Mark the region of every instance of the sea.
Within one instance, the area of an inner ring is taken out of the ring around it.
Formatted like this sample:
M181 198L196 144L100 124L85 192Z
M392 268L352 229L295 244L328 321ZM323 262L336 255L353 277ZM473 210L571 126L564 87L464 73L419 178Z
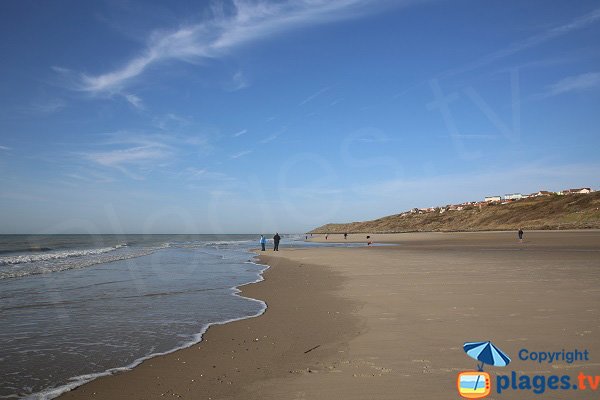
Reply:
M258 247L259 235L0 235L0 399L50 399L95 378L132 368L146 359L171 352L198 343L209 326L261 315L267 307L264 302L239 295L239 286L262 280L262 273L268 266L258 264L250 250ZM318 246L305 242L303 235L282 235L281 247Z

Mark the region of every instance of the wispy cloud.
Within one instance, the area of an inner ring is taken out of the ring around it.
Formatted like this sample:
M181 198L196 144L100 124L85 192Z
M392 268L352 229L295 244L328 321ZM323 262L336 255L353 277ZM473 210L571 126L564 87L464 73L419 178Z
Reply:
M246 150L230 155L230 158L235 159L237 159L244 156L249 154L253 152L252 150Z
M68 173L64 175L71 179L84 182L93 183L109 183L114 181L114 179L105 175L100 174L96 172L90 171L84 171L76 173Z
M149 162L153 162L167 158L171 154L167 149L150 146L140 146L103 152L87 153L87 158L101 165L112 167L122 167L131 164L137 164Z
M143 180L147 176L159 173L168 176L189 180L202 178L207 179L227 178L212 172L195 168L188 168L191 155L195 161L200 154L209 153L212 148L207 138L199 134L155 133L151 134L125 131L118 131L102 135L99 141L91 143L88 150L75 153L77 157L87 162L78 171L70 171L68 176L72 179L86 180L98 182L110 182L114 179L104 175L111 170L117 171L132 179ZM173 168L184 172L173 172Z
M66 107L66 103L64 100L57 98L53 98L51 99L47 99L42 101L38 101L31 104L27 109L27 113L48 115L58 112Z
M124 98L132 105L136 108L139 109L143 109L144 107L143 103L141 98L134 94L123 94Z
M232 11L222 8L210 19L194 24L186 25L170 31L156 31L149 35L145 49L124 63L123 67L101 74L79 74L77 89L92 93L118 93L131 81L141 75L151 66L170 60L175 60L192 63L196 63L205 59L222 57L236 47L253 42L266 37L273 37L280 33L297 27L337 20L355 16L376 9L375 4L382 4L371 0L291 0L280 2L237 0L233 2ZM65 74L71 71L61 67L54 67L55 71Z
M247 134L247 129L243 129L237 132L232 135L234 137L238 137L244 135L246 132Z
M12 149L9 147L0 145L0 150L2 150L7 151Z
M331 87L324 87L311 95L307 97L299 103L300 106L304 105L315 99L321 95L331 89L329 88Z
M209 169L205 168L188 167L182 173L185 178L189 180L196 181L201 181L212 180L222 182L230 181L235 180L230 176L221 172L210 171Z
M273 141L278 138L279 134L273 134L269 136L261 140L260 139L260 143L265 144L270 142Z
M164 131L170 131L176 129L180 129L191 125L193 121L186 117L171 113L166 114L155 117L153 122L155 126Z
M600 72L592 72L590 73L586 73L574 76L569 76L549 86L547 91L546 96L553 96L576 91L583 91L592 89L600 86Z
M241 90L248 87L250 85L248 80L241 71L237 71L233 76L230 83L227 87L226 89L232 92L236 91Z
M178 145L184 145L181 140L173 136L162 134L138 134L126 132L116 132L107 135L106 139L101 142L94 145L94 147L106 148L106 150L97 150L79 153L82 158L92 162L95 166L99 166L117 169L128 176L135 179L141 179L141 176L131 171L135 169L142 173L150 169L161 166L161 163L170 159L176 154Z
M265 137L259 141L260 143L265 144L271 142L275 140L279 137L287 130L287 126L284 126L276 132L270 135Z
M565 24L559 25L529 37L521 41L516 42L505 48L492 53L471 64L448 71L441 75L446 76L458 74L470 71L484 66L527 49L534 47L556 38L587 27L594 23L600 21L600 7L592 11L577 18Z
M496 139L500 136L496 135L490 134L457 134L452 136L453 138L464 139ZM442 137L448 137L448 135L442 135L444 136L439 136Z

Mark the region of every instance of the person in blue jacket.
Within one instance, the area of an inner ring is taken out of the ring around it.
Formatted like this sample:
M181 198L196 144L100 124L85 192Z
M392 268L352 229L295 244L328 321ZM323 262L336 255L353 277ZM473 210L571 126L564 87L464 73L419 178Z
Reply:
M261 249L263 251L265 251L266 239L264 236L265 235L261 235L260 239Z

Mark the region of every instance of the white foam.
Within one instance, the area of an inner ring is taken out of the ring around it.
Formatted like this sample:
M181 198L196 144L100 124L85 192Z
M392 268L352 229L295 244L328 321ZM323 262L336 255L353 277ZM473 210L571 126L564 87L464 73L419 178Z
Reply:
M234 241L236 240L232 241L218 241L208 242L204 243L204 246L227 245L234 244L241 244L250 243L254 241L252 240L240 240Z
M6 269L0 269L0 279L17 278L26 276L56 272L87 267L94 265L135 258L149 255L158 250L166 248L163 246L152 248L143 248L133 249L116 253L110 251L100 252L88 252L83 255L84 251L80 251L80 256L58 258L18 264L0 265L0 266ZM118 249L110 248L114 250Z
M0 256L0 266L7 265L11 265L43 261L48 261L68 258L102 254L113 251L126 246L127 245L116 245L118 246L93 249L60 251L47 253L7 256Z

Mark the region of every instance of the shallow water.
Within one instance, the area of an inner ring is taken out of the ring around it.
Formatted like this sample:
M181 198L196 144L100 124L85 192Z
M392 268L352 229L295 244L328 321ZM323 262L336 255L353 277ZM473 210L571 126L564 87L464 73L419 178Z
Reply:
M249 250L258 247L258 235L74 235L16 236L0 235L0 364L0 398L22 398L41 399L52 398L72 387L115 370L132 367L144 359L196 343L211 324L259 315L266 308L263 302L238 296L236 287L262 279L260 274L266 267L252 263L254 256ZM301 242L302 236L284 236L281 247L341 246L337 244L314 244Z
M90 238L81 238L77 247L62 247L61 252L79 252L72 257L36 259L4 266L5 272L12 268L35 273L0 280L0 313L2 320L0 328L0 398L51 398L71 384L78 384L110 369L131 366L150 355L167 352L197 342L208 324L257 315L265 309L262 302L237 296L235 287L258 280L263 267L248 261L253 257L247 250L256 245L255 236L219 238L205 236L165 238L138 241L127 245L138 256L128 257L107 263L97 258L107 253L92 251L98 248L106 248L106 241L95 241L99 247L90 247ZM13 257L18 253L5 252L3 257ZM45 273L39 274L40 265L43 261ZM64 238L57 238L56 242L65 243ZM30 256L22 250L21 255Z

